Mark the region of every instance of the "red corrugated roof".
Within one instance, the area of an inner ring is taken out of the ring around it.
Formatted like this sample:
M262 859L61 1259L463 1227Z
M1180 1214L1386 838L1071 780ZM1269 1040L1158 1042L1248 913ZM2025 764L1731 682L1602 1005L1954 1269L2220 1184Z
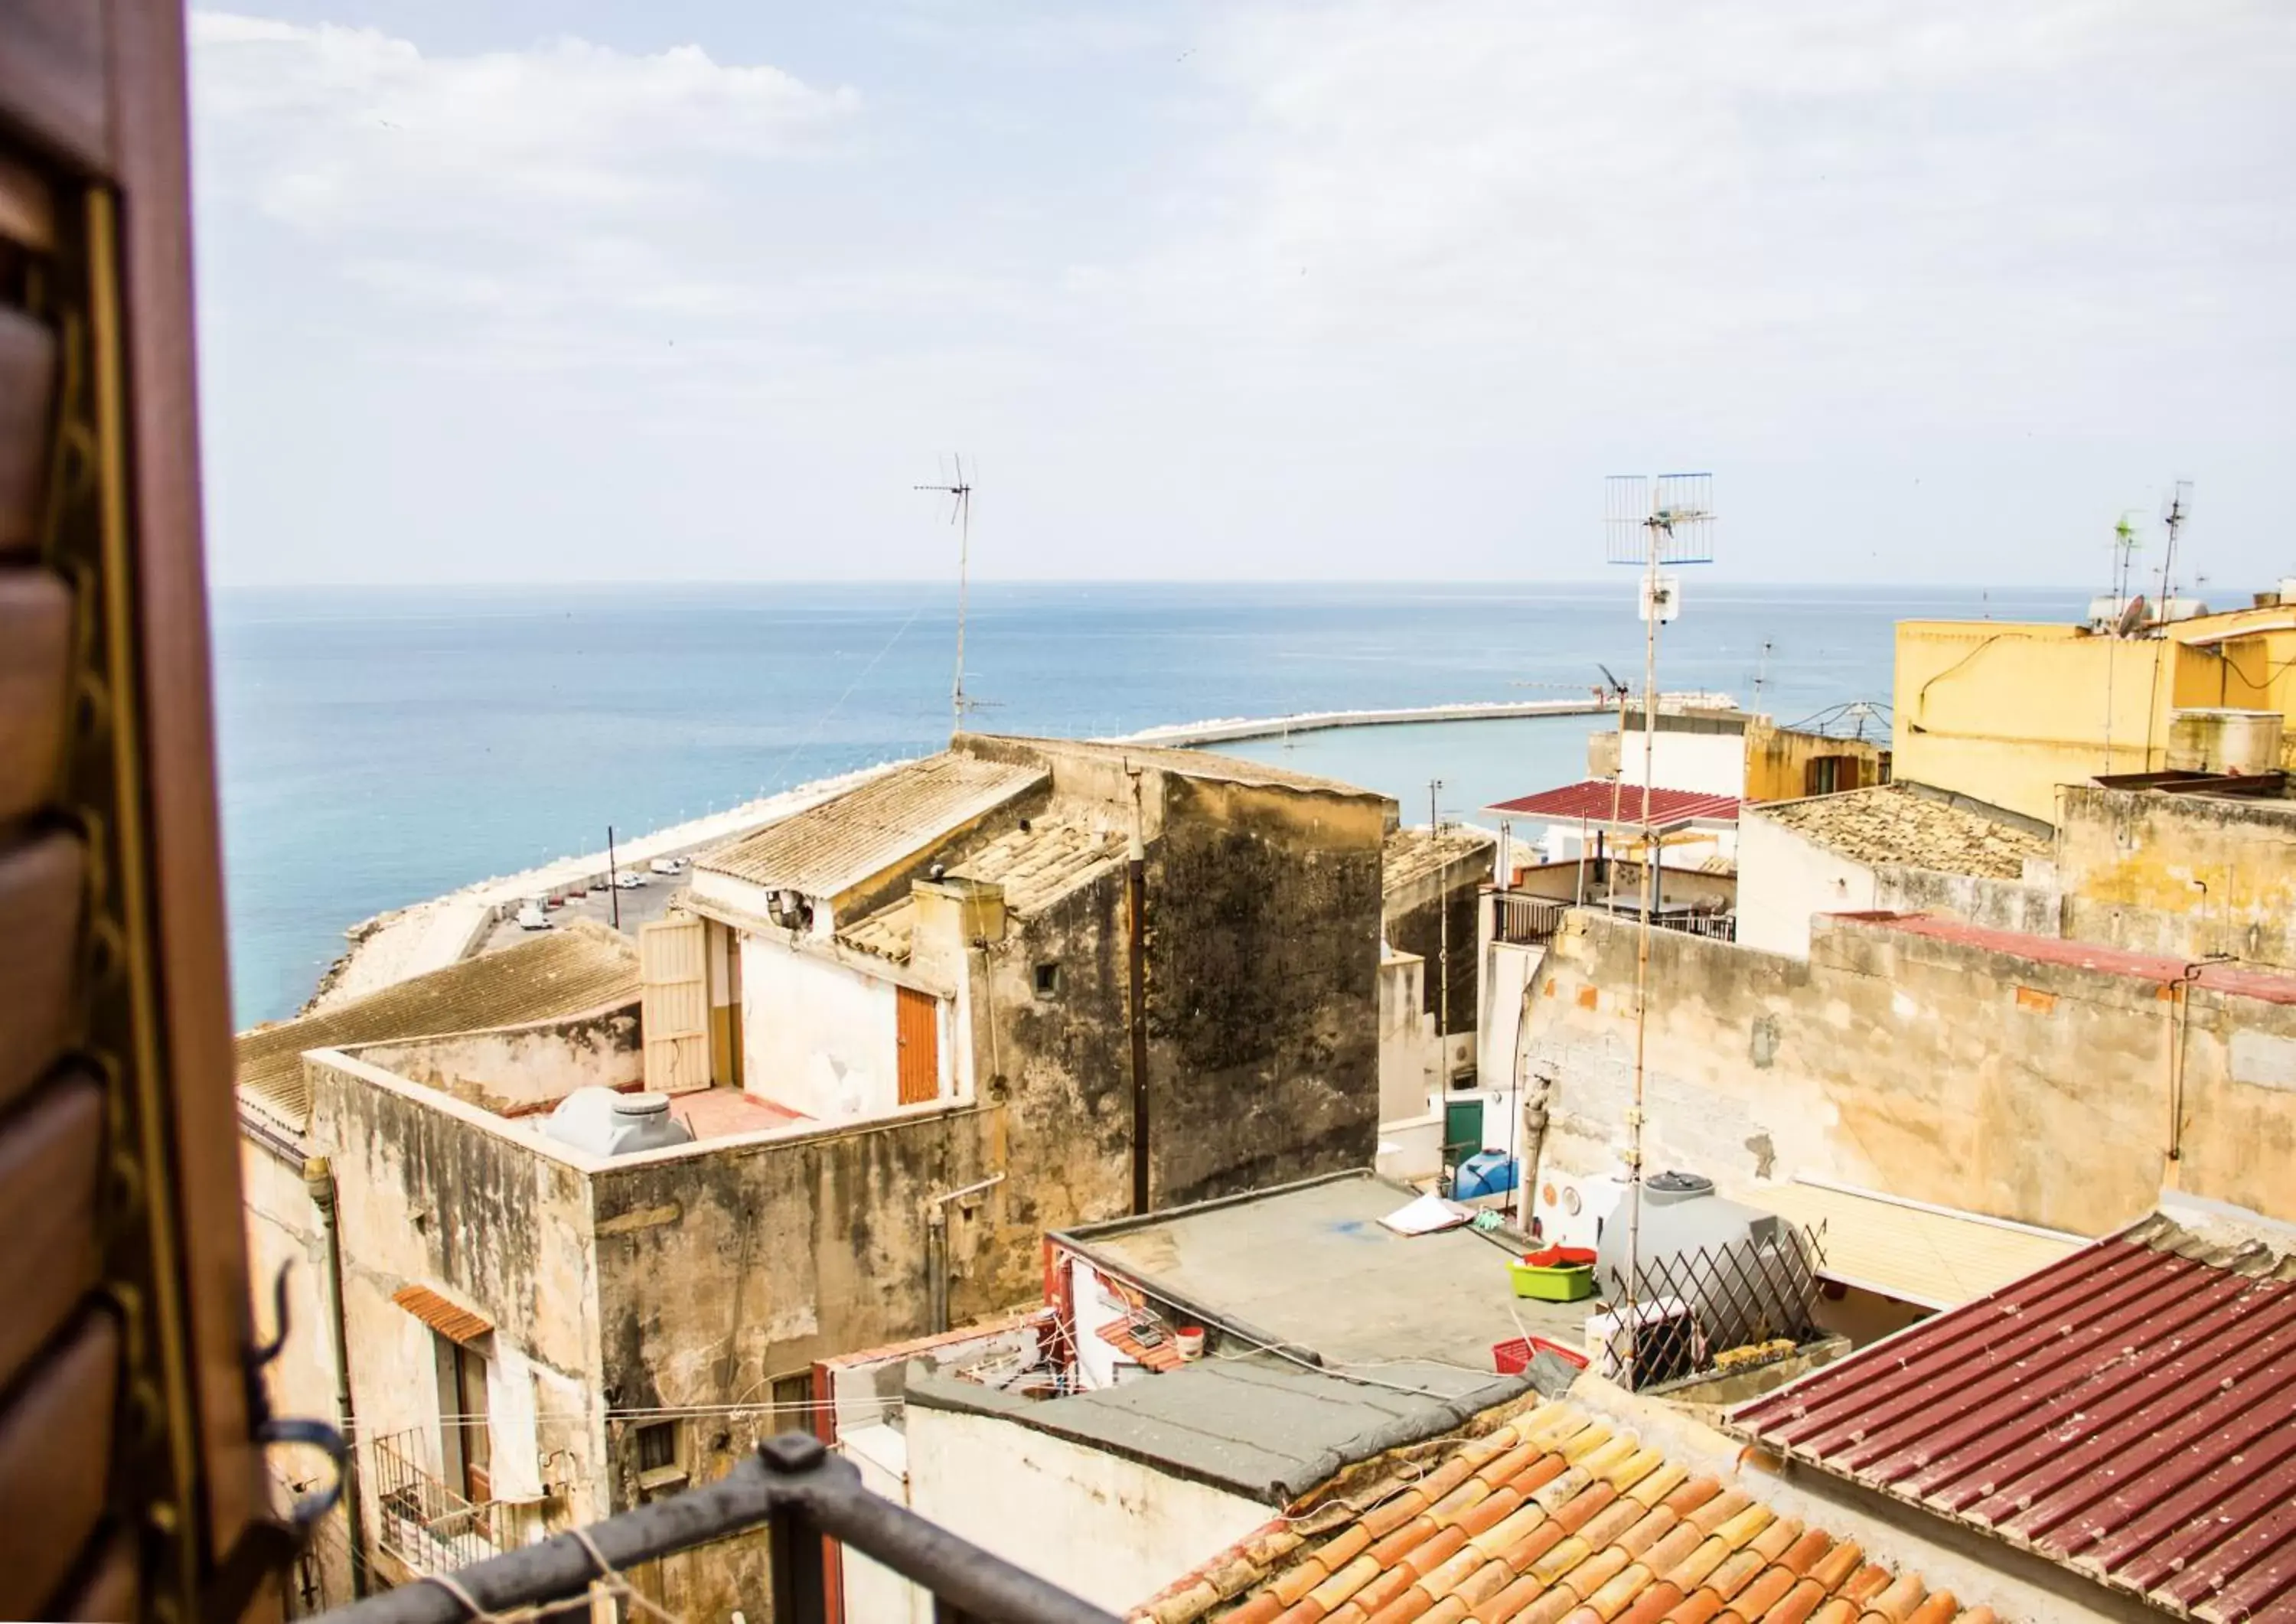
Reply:
M1647 821L1663 828L1695 820L1737 820L1741 804L1738 797L1655 787L1648 791L1650 812L1646 819L1642 807L1645 791L1641 785L1621 785L1608 780L1590 780L1496 804L1486 810L1502 815L1563 822L1613 823L1623 824L1639 826Z
M2222 1245L2157 1216L1977 1301L1948 1312L1734 1413L1732 1426L1765 1446L2045 1555L2177 1615L2226 1624L2296 1621L2296 1257L2252 1242Z

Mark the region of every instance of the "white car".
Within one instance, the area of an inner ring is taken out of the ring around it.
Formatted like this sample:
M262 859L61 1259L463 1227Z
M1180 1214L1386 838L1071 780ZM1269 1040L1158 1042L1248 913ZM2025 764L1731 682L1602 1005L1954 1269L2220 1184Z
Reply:
M530 931L553 929L553 923L547 916L543 905L539 900L529 899L521 905L515 916L515 923L522 930Z
M614 879L614 884L617 889L630 890L641 888L649 883L644 874L634 870L622 872Z
M649 866L653 874L667 875L675 875L681 872L685 863L685 859L677 857L658 857L652 860Z

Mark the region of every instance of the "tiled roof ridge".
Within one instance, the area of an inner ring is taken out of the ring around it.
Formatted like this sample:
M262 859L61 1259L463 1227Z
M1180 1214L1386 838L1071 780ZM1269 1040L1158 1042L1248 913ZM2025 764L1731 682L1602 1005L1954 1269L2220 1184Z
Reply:
M1530 1397L1487 1413L1495 1424L1474 1435L1451 1434L1402 1473L1390 1456L1378 1484L1275 1519L1133 1610L1132 1624L1695 1624L1718 1620L1806 1624L1992 1624L1994 1614L1867 1560L1863 1547L1775 1513L1751 1496L1668 1462L1658 1449L1578 1407Z

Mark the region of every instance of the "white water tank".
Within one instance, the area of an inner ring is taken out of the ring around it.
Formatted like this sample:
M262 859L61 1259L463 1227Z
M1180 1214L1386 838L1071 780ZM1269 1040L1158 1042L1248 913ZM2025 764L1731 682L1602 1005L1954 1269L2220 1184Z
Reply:
M1715 1352L1783 1334L1799 1338L1809 1329L1816 1284L1807 1255L1791 1225L1776 1216L1718 1196L1712 1180L1695 1174L1668 1170L1642 1185L1638 1246L1641 1282L1636 1299L1678 1298L1693 1305L1705 1344ZM1628 1193L1604 1226L1597 1252L1595 1288L1614 1304L1624 1301L1630 1231Z
M595 1085L578 1089L559 1103L545 1123L545 1132L552 1138L593 1155L609 1157L693 1143L694 1136L690 1128L671 1114L669 1096L660 1093L624 1093Z

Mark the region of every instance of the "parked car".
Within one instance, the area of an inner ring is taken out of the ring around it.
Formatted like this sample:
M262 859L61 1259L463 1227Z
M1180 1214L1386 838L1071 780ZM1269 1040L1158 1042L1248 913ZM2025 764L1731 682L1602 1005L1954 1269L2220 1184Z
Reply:
M528 931L553 929L553 923L548 917L541 902L537 899L529 899L521 904L515 917L515 923L521 929Z
M615 888L627 890L642 888L648 883L646 875L643 873L634 870L620 872L614 880Z
M681 857L656 857L651 861L650 867L653 874L674 876L683 871L687 860Z

